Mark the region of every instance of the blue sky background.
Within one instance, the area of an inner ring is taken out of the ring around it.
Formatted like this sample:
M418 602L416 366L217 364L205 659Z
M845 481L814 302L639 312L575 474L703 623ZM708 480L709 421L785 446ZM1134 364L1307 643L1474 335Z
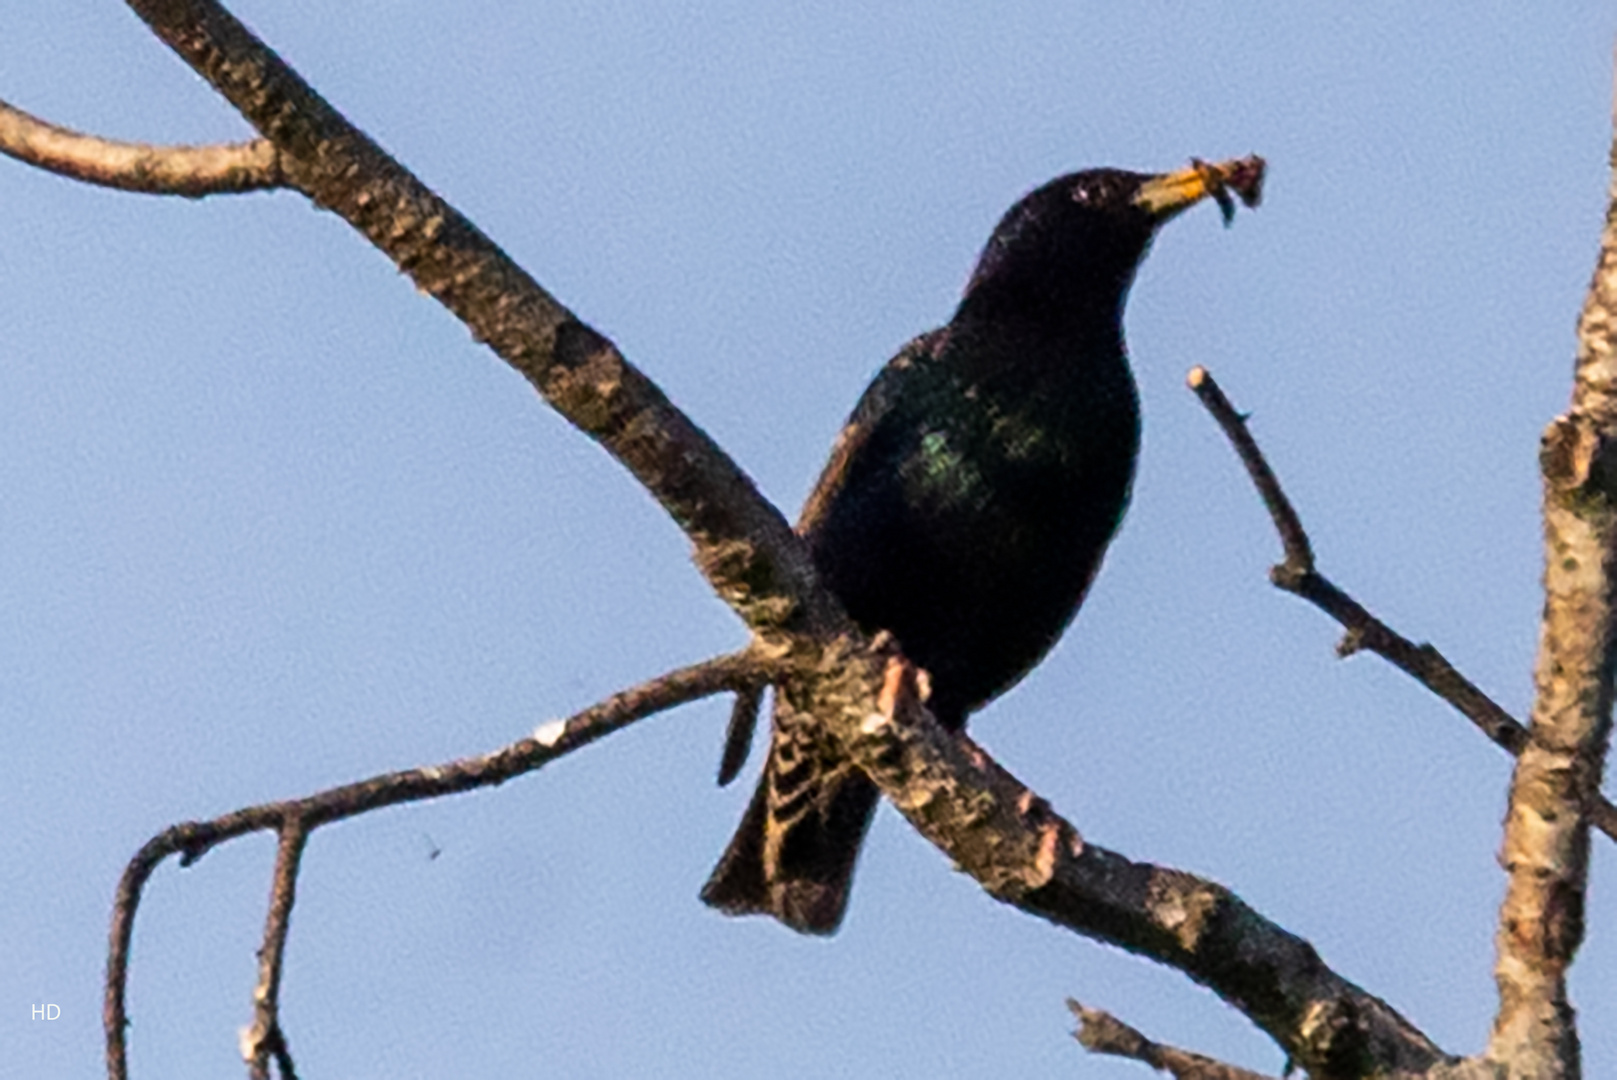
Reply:
M1495 861L1509 762L1458 716L1376 658L1333 659L1334 625L1265 582L1279 546L1233 455L1182 379L1205 363L1245 410L1308 523L1327 573L1411 637L1430 640L1519 717L1528 708L1539 596L1537 436L1567 399L1574 329L1603 214L1616 17L1607 5L1099 3L810 5L266 3L233 7L320 90L640 364L793 514L866 379L911 334L945 320L996 217L1024 191L1059 173L1098 163L1152 170L1257 151L1272 164L1266 205L1225 231L1209 206L1167 229L1138 281L1127 319L1147 432L1132 512L1082 615L1046 664L973 726L982 742L1101 845L1221 880L1457 1053L1481 1048L1494 1008L1492 933L1503 880ZM288 193L187 202L92 190L0 160L0 746L0 1077L92 1077L100 1070L99 992L109 900L125 859L165 824L496 747L623 686L742 643L741 628L689 565L684 538L627 476L344 225ZM291 1046L309 1076L1146 1077L1143 1065L1087 1058L1068 1038L1067 994L1116 1012L1152 1036L1273 1073L1282 1056L1239 1015L1177 975L996 905L884 807L872 833L844 931L827 942L709 912L695 895L741 812L758 762L732 790L712 785L727 705L712 701L654 719L504 789L384 813L317 834L306 861L284 992ZM233 1076L237 1027L245 1024L274 843L260 836L154 875L135 938L131 1043L135 1076ZM204 142L245 138L247 127L118 4L56 0L9 9L0 40L0 96L58 122L117 138ZM1590 935L1575 972L1588 1076L1617 1075L1617 953L1612 846L1597 840ZM55 1023L27 1019L40 1001L61 1006Z

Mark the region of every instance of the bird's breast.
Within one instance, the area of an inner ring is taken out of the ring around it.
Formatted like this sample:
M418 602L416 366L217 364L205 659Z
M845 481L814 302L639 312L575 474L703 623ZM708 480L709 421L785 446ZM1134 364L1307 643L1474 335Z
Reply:
M1076 610L1126 506L1138 443L1138 414L1132 384L1124 367L1121 383L1046 387L1042 393L1007 393L1004 382L948 380L884 417L811 537L817 562L853 617L868 628L891 629L914 660L932 671L934 686L950 706L967 712L1013 683L1050 648Z

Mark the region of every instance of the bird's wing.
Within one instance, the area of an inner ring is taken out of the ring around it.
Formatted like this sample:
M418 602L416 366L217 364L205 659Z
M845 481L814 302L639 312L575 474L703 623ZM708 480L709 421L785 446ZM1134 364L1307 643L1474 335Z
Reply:
M864 392L835 441L829 459L802 512L797 528L800 535L809 536L824 516L836 494L845 483L851 462L866 443L882 418L890 412L897 387L919 364L932 360L946 335L943 328L914 337L889 361ZM737 692L717 779L720 787L728 785L745 765L762 700L763 686Z
M805 503L796 528L799 535L810 536L824 517L836 495L846 482L849 468L859 451L868 441L880 422L891 410L898 386L913 375L913 369L934 359L947 338L947 328L938 328L919 335L903 346L874 379L859 400L834 443L829 459L818 481Z

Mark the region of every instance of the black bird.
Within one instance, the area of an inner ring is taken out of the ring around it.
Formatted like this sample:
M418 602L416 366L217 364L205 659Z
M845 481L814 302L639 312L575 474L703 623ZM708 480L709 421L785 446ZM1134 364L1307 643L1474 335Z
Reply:
M1049 182L1015 204L995 227L951 322L908 343L871 383L846 424L798 523L821 579L865 632L890 631L908 658L930 675L929 707L941 724L958 732L972 713L1017 682L1049 651L1079 607L1126 508L1139 444L1138 401L1124 346L1121 319L1127 291L1158 227L1205 197L1215 198L1229 223L1235 193L1250 207L1259 199L1264 163L1253 157L1154 176L1110 169L1077 172ZM833 933L843 917L853 868L878 795L870 779L827 744L812 719L793 719L777 708L770 758L745 818L701 894L706 902L731 914L767 913L802 933ZM756 708L739 705L720 782L740 767Z

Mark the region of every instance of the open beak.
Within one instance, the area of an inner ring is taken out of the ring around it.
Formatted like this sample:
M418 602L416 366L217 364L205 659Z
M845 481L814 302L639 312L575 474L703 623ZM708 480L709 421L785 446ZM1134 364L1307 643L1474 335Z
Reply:
M1149 178L1140 187L1134 197L1134 204L1146 210L1159 225L1205 198L1211 198L1218 203L1226 225L1233 219L1235 208L1231 192L1248 208L1259 204L1266 163L1262 157L1251 155L1244 158L1213 164L1194 159L1188 169Z

